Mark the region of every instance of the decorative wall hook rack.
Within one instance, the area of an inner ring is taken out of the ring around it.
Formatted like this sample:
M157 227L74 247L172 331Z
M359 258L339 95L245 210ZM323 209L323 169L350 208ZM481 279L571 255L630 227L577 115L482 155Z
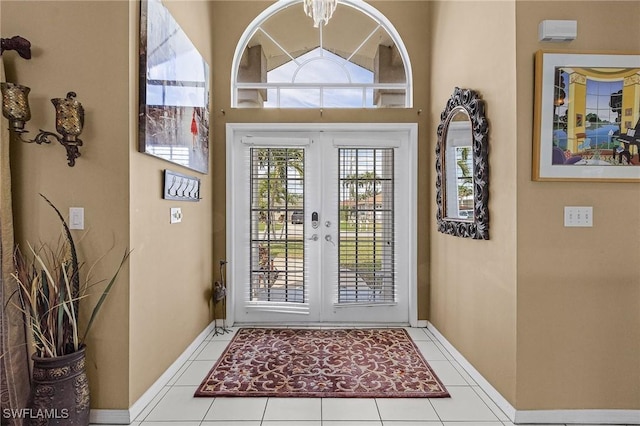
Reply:
M190 176L165 169L164 174L164 184L163 197L164 199L181 201L200 201L200 179Z

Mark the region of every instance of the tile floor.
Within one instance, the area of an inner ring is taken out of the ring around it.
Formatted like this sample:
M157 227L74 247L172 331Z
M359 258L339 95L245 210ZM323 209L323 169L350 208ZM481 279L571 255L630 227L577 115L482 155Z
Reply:
M428 330L420 328L407 328L407 330L451 395L451 398L426 399L422 398L370 399L342 398L231 398L227 397L209 398L193 398L194 392L234 334L218 336L210 335L136 419L132 424L136 426L502 426L513 425L508 418L462 368Z

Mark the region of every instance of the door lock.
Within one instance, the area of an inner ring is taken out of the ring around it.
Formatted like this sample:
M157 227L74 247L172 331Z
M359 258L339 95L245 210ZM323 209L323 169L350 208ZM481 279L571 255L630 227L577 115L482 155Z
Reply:
M311 216L311 224L312 228L317 229L319 225L319 219L318 214L317 212L313 212Z

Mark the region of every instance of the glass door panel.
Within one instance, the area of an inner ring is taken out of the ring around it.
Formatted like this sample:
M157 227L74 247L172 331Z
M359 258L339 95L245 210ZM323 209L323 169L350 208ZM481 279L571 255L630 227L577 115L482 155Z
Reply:
M251 148L251 196L250 251L251 263L249 301L257 302L303 303L306 299L304 253L304 231L305 193L304 174L305 154L303 148L268 148Z
M395 302L394 257L394 181L393 148L340 148L339 153L339 177L338 182L340 197L338 205L340 223L338 244L339 268L337 301L339 304L360 303L374 304Z

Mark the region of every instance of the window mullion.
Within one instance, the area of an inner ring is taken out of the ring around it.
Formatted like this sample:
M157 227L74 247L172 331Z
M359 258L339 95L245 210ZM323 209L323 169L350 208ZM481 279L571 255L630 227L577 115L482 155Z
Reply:
M378 30L381 26L379 24L363 41L353 52L346 60L346 62L350 62L351 60L356 54L369 40Z
M299 64L295 58L286 50L269 34L261 27L259 27L259 30L271 41L285 54L295 63L299 65Z

